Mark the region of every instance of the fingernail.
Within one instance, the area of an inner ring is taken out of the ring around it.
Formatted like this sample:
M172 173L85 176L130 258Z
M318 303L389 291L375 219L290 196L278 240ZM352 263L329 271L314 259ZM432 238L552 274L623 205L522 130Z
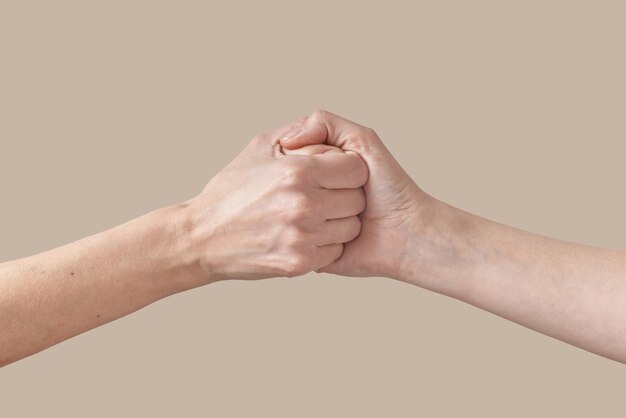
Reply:
M295 137L302 131L302 127L300 126L295 126L282 137L281 140L283 142L287 142L294 138Z

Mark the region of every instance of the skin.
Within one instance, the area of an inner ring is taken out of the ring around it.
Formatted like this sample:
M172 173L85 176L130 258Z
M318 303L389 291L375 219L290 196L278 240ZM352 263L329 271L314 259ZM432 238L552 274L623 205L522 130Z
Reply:
M367 167L357 154L328 147L310 147L291 157L282 153L278 139L301 127L303 120L299 121L273 132L255 137L237 158L212 179L198 196L174 206L160 209L104 232L37 255L0 264L0 367L49 347L71 337L130 313L169 295L221 280L298 276L328 265L340 257L345 243L359 235L361 224L358 215L366 208L363 188L368 176Z
M362 229L358 238L346 245L342 257L321 271L350 276L383 276L411 283L466 302L533 329L584 349L621 362L626 362L626 251L596 248L562 241L530 233L491 221L453 207L432 197L420 189L399 165L374 131L328 112L318 111L306 120L301 131L281 141L286 154L297 154L300 148L314 144L326 144L338 147L345 151L358 153L368 165L370 176L364 188L367 202L366 209L361 215Z
M41 254L0 264L0 367L124 315L169 295L221 280L296 276L315 270L351 276L383 276L405 281L467 302L503 317L585 349L626 363L626 306L622 303L626 288L626 252L582 246L532 234L475 216L437 200L420 189L399 165L374 131L322 110L276 131L255 137L245 150L209 183L198 196L174 206L160 209L107 231Z

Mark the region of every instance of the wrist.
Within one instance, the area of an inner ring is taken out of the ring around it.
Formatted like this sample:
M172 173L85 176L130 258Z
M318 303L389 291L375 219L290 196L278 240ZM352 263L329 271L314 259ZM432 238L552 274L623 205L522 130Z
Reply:
M464 287L468 282L468 278L479 265L481 257L479 251L473 243L481 222L489 222L483 219L454 207L436 199L432 198L428 203L422 206L407 232L404 251L393 278L411 283L443 294L452 295L464 292Z
M204 285L213 281L202 266L200 255L198 249L193 240L194 232L193 219L190 208L191 201L186 201L154 211L151 215L155 217L155 221L162 226L163 242L166 247L162 260L164 270L171 272L170 278L173 291L178 292Z

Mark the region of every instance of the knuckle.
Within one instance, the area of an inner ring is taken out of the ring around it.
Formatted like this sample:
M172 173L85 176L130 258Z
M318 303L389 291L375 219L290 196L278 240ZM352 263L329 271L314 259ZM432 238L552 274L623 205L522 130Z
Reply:
M366 126L365 125L362 129L364 136L368 138L378 138L378 134L377 133L373 128Z
M307 257L300 253L296 253L291 255L285 262L284 267L284 272L285 276L289 277L293 277L300 276L309 272L310 270L310 261Z
M372 144L377 143L380 139L376 131L372 128L365 126L359 125L356 128L347 134L347 137L356 142L362 144L363 147L371 146Z
M287 199L287 204L286 204L288 212L290 215L288 219L291 221L296 221L308 218L310 214L315 212L317 208L316 202L312 199L304 192L291 192Z
M313 118L316 119L326 119L326 118L329 114L329 112L323 109L319 109L315 111L314 111L312 115Z
M297 159L300 161L287 162L284 168L282 175L284 179L288 185L298 185L308 180L310 171L309 168L309 164L303 161L303 159Z
M282 255L281 259L283 260L281 268L284 276L291 277L299 276L305 274L311 270L312 262L308 254L310 251L306 233L296 226L291 226L285 230L282 239Z

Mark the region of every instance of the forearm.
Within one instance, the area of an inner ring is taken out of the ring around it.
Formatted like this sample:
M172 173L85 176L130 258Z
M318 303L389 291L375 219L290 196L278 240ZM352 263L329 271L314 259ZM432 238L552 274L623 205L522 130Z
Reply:
M533 329L593 352L624 362L626 357L626 254L622 251L587 247L537 235L483 219L438 202L407 242L406 262L398 278L462 300Z
M179 238L179 206L158 210L104 232L31 257L0 264L0 366L20 359L83 332L135 311L159 299L194 286L194 262L185 254L184 241Z
M279 140L303 124L300 120L274 131L254 137L238 157L214 177L197 196L173 207L158 210L105 232L32 257L0 264L0 367L90 329L130 313L168 295L220 280L237 279L258 279L287 276L297 276L325 267L341 257L346 243L356 239L361 229L360 215L367 204L363 188L368 178L367 164L355 153L346 153L328 146L290 156L280 151Z

